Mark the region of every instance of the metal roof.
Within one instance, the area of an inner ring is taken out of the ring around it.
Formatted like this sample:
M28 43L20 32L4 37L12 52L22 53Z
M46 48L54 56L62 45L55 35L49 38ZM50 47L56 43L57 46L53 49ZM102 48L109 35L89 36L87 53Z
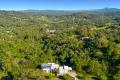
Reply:
M49 64L41 64L41 68L50 68L52 66Z

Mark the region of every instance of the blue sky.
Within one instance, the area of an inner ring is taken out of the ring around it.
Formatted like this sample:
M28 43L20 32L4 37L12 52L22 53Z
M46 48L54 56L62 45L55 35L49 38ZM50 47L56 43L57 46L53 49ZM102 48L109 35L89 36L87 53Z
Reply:
M95 9L99 9L107 7L114 8L120 8L120 0L0 0L0 9L3 10L25 10L30 9L34 9L38 10L36 9L43 10L82 10Z

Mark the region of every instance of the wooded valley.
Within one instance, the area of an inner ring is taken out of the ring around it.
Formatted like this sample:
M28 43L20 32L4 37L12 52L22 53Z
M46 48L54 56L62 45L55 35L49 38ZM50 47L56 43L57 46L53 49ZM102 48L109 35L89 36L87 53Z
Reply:
M57 63L60 65L70 65L77 74L77 77L81 80L120 80L120 10L112 9L100 9L102 10L92 11L84 11L72 12L67 15L63 12L58 15L54 14L53 15L49 15L50 13L45 14L40 14L40 12L36 13L27 11L0 11L0 79L3 80L60 80L58 79L67 80L72 80L72 78L68 75L67 74L60 77L58 77L53 73L45 73L38 67L43 63L47 63L51 62Z

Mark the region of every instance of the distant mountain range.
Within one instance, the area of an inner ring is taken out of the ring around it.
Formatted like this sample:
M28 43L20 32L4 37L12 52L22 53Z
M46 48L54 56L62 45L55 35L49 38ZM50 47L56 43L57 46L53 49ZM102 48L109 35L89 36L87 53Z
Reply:
M54 15L58 16L63 15L70 15L76 13L83 12L94 13L98 12L96 13L107 13L116 12L120 12L120 9L114 8L103 8L105 9L101 9L87 10L67 10L69 11L63 10L27 10L19 11L25 13L29 13L37 15Z
M19 12L28 13L29 13L37 15L54 15L58 16L63 15L70 15L77 12L81 12L79 11L74 11L70 10L72 11L59 10L24 10Z
M106 8L102 9L95 10L93 11L104 12L120 12L120 9L114 8Z
M68 11L64 10L34 10L30 9L32 10L28 10L14 11L10 11L0 10L0 12L17 12L29 14L36 15L44 15L47 16L45 15L50 16L55 16L68 15L76 14L77 13L82 13L80 12L85 13L92 13L96 14L107 13L113 13L120 12L120 9L114 8L102 8L104 9L100 9L88 10L66 10Z

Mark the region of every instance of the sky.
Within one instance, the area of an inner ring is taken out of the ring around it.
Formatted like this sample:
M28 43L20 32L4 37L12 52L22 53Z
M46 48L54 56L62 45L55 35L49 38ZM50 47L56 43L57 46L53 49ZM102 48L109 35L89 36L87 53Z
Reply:
M41 10L86 10L95 9L99 9L107 7L112 8L120 8L120 0L0 0L0 10L26 10L30 9Z

